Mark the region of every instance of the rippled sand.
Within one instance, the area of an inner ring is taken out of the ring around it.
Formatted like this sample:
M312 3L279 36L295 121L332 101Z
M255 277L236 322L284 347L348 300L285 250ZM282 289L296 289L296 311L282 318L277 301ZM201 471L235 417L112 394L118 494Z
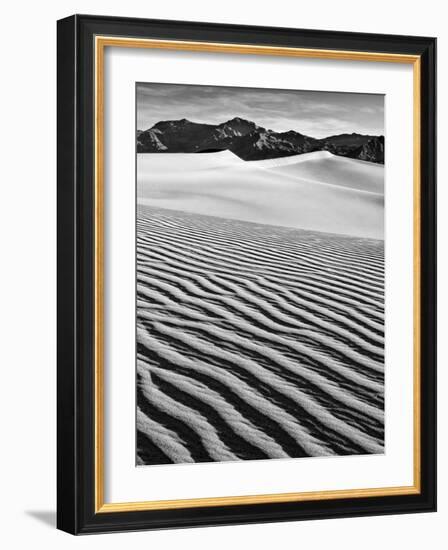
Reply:
M150 464L247 460L275 458L338 455L377 454L384 452L384 257L384 244L382 240L325 233L184 212L171 209L150 207L139 204L137 225L137 464Z

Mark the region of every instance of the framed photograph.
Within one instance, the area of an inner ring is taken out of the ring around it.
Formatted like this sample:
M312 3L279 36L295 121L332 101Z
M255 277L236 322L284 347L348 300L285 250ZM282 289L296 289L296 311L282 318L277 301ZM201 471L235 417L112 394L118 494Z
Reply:
M58 22L58 527L72 534L435 511L436 501L435 348L436 329L435 144L435 38L74 15Z

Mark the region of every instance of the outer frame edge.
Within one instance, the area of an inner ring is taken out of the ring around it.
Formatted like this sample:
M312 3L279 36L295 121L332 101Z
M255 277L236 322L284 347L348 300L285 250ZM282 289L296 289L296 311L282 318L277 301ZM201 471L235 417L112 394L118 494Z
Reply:
M76 402L77 398L76 367L76 293L75 289L76 269L76 149L77 131L76 124L77 42L76 38L77 17L73 16L58 21L57 28L57 205L57 361L57 528L72 534L78 531L77 470L78 465L76 437Z

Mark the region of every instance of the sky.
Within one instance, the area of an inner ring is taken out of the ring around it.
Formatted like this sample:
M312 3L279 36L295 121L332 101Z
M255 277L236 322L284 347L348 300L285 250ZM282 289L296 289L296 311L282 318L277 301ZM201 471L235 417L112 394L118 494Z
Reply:
M384 135L384 96L379 94L363 94L315 91L304 91L172 84L152 83L137 83L137 129L145 130L162 120L175 120L185 118L193 122L217 124L235 117L248 119L263 127L277 131L294 130L312 137L320 138L343 133L358 133L376 135Z

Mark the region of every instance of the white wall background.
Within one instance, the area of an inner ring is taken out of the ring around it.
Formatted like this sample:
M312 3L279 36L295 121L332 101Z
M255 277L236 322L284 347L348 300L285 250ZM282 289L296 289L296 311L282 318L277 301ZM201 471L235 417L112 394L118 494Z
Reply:
M446 341L448 299L446 286L448 262L444 237L448 231L448 216L443 213L448 204L446 155L440 154L439 179L439 339L439 427L439 513L430 514L169 531L96 536L75 538L55 530L55 318L56 182L55 178L56 124L56 19L75 13L82 13L264 25L434 36L439 37L439 149L443 154L448 148L447 106L444 100L448 95L448 39L443 2L436 0L397 2L378 0L374 2L320 0L314 3L279 0L268 3L234 0L219 3L208 0L166 0L162 2L102 0L51 2L16 1L5 4L2 11L0 109L0 332L1 336L0 355L0 542L7 548L43 547L49 550L56 548L121 548L125 545L142 545L169 550L179 547L184 549L265 548L280 547L370 549L402 547L410 550L425 547L436 549L445 548L448 516L448 448L447 439L448 403L443 394L448 382Z

